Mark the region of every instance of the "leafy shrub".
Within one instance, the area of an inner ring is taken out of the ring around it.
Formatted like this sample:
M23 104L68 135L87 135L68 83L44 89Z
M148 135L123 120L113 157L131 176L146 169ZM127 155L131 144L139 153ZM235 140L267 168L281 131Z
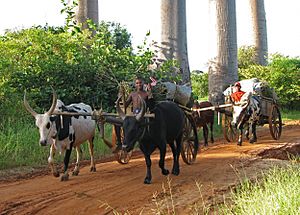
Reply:
M269 83L275 90L279 98L279 102L286 108L299 108L300 102L300 58L298 57L290 58L292 57L285 56L278 54L271 55L269 58L269 65L265 66L254 64L251 60L251 46L250 51L245 48L239 50L239 57L244 57L248 59L239 59L239 62L243 62L242 66L239 65L239 79L247 79L256 77Z
M193 88L194 99L207 98L208 94L208 73L198 73L194 72L191 74L192 90Z
M49 107L50 103L49 99L52 92L51 86L55 89L60 98L67 104L73 102L77 102L81 101L98 106L103 102L103 106L107 108L112 106L117 94L118 84L121 80L132 80L134 76L140 73L148 73L147 67L151 61L152 53L148 50L139 50L139 54L134 54L131 46L130 35L127 31L118 24L112 23L101 23L96 29L96 33L92 36L90 31L83 31L72 36L70 33L60 28L56 29L47 27L35 27L17 32L8 32L3 36L0 37L0 68L1 72L0 77L0 99L3 100L15 96L17 100L21 100L25 88L31 96L32 102L41 107Z

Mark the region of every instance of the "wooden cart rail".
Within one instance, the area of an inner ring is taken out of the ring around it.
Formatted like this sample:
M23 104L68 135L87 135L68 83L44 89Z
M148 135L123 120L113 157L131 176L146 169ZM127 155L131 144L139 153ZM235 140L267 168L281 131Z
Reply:
M234 105L230 104L221 104L223 105L218 105L209 107L201 108L192 108L193 111L200 111L198 112L209 110L218 111L218 109L229 107L231 107Z
M99 111L94 111L90 113L82 112L77 112L71 113L73 112L54 112L53 115L57 115L74 116L90 116L95 117L92 119L96 120L100 117L106 117L111 116L116 117L120 116L116 113L110 113ZM156 117L154 116L156 115L147 113L143 116L146 117ZM134 114L126 114L126 116L134 116Z

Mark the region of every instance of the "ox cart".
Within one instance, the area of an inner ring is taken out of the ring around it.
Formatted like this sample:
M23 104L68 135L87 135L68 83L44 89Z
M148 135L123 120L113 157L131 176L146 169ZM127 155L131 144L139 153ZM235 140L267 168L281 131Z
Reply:
M117 113L107 113L100 110L96 110L91 113L63 113L65 112L54 113L57 115L69 115L92 116L92 119L95 120L101 137L103 141L113 152L117 161L121 164L127 164L130 160L132 155L132 151L128 152L123 148L116 150L117 143L116 126L120 127L120 138L123 143L124 136L123 134L122 121ZM189 165L193 163L196 159L197 154L199 146L198 145L197 127L193 118L192 111L191 109L177 103L180 108L181 108L185 115L185 119L183 131L183 135L181 153L182 158L185 163ZM129 106L125 111L125 101L129 94L128 89L126 86L126 83L121 83L119 89L119 97L121 97L120 106L127 115L133 115L130 112L131 107ZM108 137L104 129L110 129L111 126L111 133ZM150 113L146 113L144 117L155 117L155 115Z
M196 159L197 154L199 146L198 141L197 129L193 118L191 109L180 105L179 106L183 111L185 115L185 119L183 131L183 135L181 153L182 158L185 163L189 165L193 163ZM104 135L105 123L109 123L113 125L117 125L120 126L118 122L118 116L114 114L109 114L104 112L102 113L98 113L94 114L94 118L97 120L97 124L100 132L100 135L106 145L107 145L111 148L115 148L117 141L115 126L112 127L112 134L111 143ZM119 149L121 150L115 151L115 156L117 161L121 164L127 164L132 156L132 151L128 152L123 149ZM156 117L152 114L146 113L144 117ZM121 126L121 143L123 141L123 130Z
M260 95L259 97L261 105L261 113L258 121L258 125L262 126L264 125L268 125L269 127L270 133L273 139L275 140L279 140L281 135L282 129L282 122L280 110L277 101L273 98L265 97ZM232 118L232 106L226 108L222 117L223 134L225 139L229 142L233 142L237 140L237 131L235 127L231 124Z

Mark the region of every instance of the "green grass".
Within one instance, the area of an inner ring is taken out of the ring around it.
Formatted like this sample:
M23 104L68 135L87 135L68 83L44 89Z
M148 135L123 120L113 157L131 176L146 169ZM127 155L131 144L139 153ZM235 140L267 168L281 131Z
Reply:
M283 109L282 111L281 109L282 120L300 120L300 110L291 110Z
M15 167L26 166L30 166L35 167L40 166L47 165L47 161L49 154L49 150L50 146L43 147L39 145L39 133L37 129L34 124L34 120L29 122L23 121L19 121L7 120L5 126L0 131L0 169L6 169ZM111 154L111 150L104 144L99 136L98 130L96 132L96 137L94 141L94 154L96 159L104 156L108 154ZM82 159L90 160L88 144L83 144L81 148L83 149ZM74 162L76 159L76 154L74 149L72 155L71 161ZM58 155L57 153L56 158L58 162L62 162L63 156ZM108 126L106 130L108 136L111 132L111 126Z
M286 167L275 167L267 173L263 174L263 178L254 182L250 182L249 180L245 180L236 190L235 192L232 192L232 200L233 204L224 206L224 214L300 214L300 188L299 190L300 182L300 167L298 163L292 163Z

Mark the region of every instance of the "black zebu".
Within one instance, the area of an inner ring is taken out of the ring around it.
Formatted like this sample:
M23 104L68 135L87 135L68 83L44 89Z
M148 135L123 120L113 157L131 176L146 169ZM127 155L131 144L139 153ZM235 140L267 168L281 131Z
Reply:
M193 111L193 117L195 121L197 128L203 128L204 146L208 146L208 135L209 131L208 126L209 124L210 129L211 143L214 143L213 133L214 117L214 111L212 110L206 110L204 111ZM193 107L193 109L199 109L213 106L212 103L211 103L207 101L205 101L198 103L199 102L194 102Z
M158 102L150 112L155 114L155 118L144 118L145 110L145 104L144 100L140 113L135 116L126 116L119 106L119 98L117 104L117 109L118 113L123 120L124 138L123 146L128 151L132 150L136 142L139 141L139 146L144 155L147 167L147 171L144 183L146 184L150 184L152 179L151 170L151 155L157 147L160 151L160 155L159 166L161 169L163 175L168 175L169 171L165 167L165 159L167 144L169 144L172 150L173 156L173 163L172 174L179 175L179 159L181 148L183 129L185 118L184 112L180 109L176 103L169 101Z

